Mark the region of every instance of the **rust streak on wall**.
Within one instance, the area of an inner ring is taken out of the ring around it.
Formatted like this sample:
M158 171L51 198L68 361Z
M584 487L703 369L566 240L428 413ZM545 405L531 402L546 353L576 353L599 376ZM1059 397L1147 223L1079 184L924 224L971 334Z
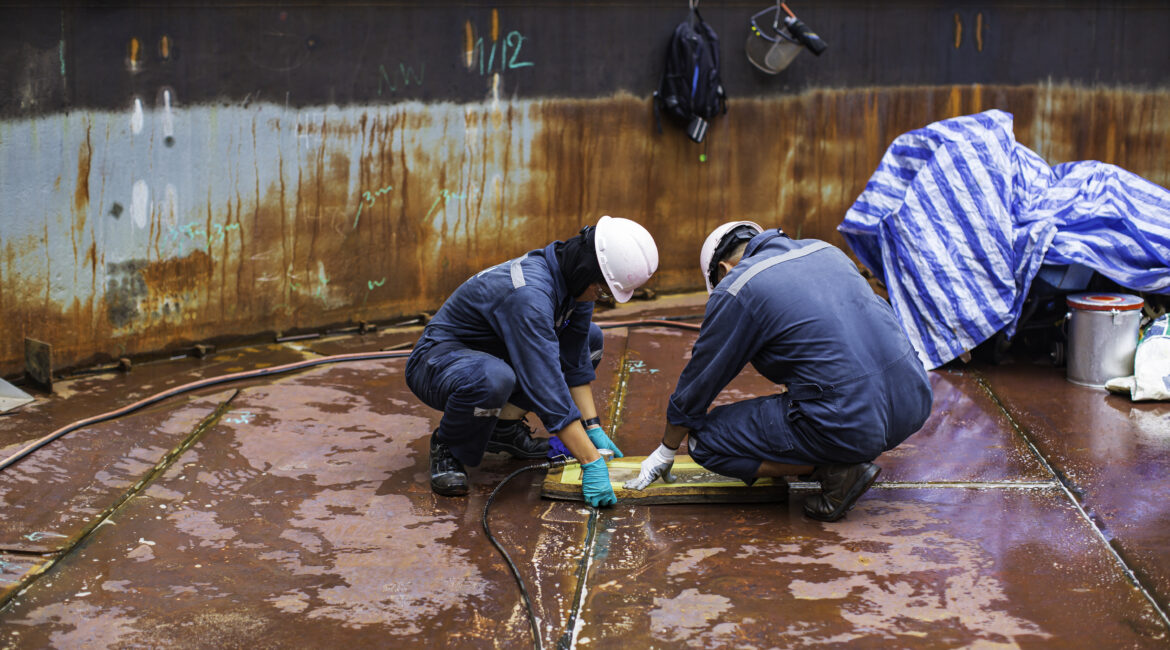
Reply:
M51 341L59 366L87 363L104 356L150 353L202 340L391 318L436 307L465 277L553 239L569 237L605 213L643 222L659 241L662 263L651 285L658 291L693 290L701 285L695 269L698 246L708 231L723 220L748 219L843 245L835 230L896 135L940 119L998 107L1014 114L1016 139L1053 163L1092 158L1114 163L1164 186L1170 184L1164 153L1170 146L1170 92L1043 85L823 89L797 95L735 100L727 114L714 120L705 145L695 145L673 126L658 134L648 100L628 95L589 100L553 99L470 105L422 103L261 113L212 107L206 138L227 143L228 159L195 160L197 164L226 166L229 187L187 187L183 202L171 204L161 184L152 185L148 248L133 258L108 256L100 228L124 227L130 218L107 213L126 176L116 176L101 153L111 142L90 143L89 125L66 170L76 170L71 205L73 259L28 261L46 243L33 237L3 241L0 258L0 316L8 335L0 339L0 374L13 374L23 365L23 335ZM53 299L48 287L63 281L76 284L68 298ZM32 213L46 224L44 237L52 236L58 216Z

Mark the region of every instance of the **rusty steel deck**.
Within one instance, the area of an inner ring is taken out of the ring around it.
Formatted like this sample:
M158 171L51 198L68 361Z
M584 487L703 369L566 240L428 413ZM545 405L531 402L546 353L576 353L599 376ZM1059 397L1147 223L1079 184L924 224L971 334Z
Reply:
M527 584L545 648L564 638L572 647L786 647L827 644L861 647L1166 647L1170 636L1170 411L1165 404L1139 404L1066 382L1060 369L1020 361L993 367L962 366L931 373L936 406L924 429L881 459L882 479L844 520L830 525L805 519L799 508L809 486L795 483L788 504L625 505L594 511L580 503L541 499L539 473L524 474L500 491L491 510L492 530L516 562ZM437 497L427 486L427 440L440 415L414 399L403 380L404 359L339 363L187 393L127 416L80 429L42 448L0 474L0 647L278 647L283 646L530 647L532 642L518 587L479 525L485 499L502 478L523 464L496 454L471 471L472 492L466 499ZM334 354L391 347L418 336L415 329L235 350L58 382L57 392L0 419L0 456L66 423L196 379ZM659 438L666 401L696 333L659 325L609 329L596 393L616 441L629 454L649 454ZM599 315L607 320L701 313L703 296L673 297ZM769 383L749 372L720 395L721 402L771 391Z

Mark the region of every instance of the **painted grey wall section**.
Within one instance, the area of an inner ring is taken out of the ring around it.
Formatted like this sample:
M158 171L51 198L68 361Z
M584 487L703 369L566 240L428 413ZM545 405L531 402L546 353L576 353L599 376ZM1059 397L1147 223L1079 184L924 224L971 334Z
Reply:
M0 292L9 301L105 305L93 312L94 328L108 320L114 336L162 322L183 323L189 304L208 301L197 282L167 299L149 299L140 271L149 264L201 254L227 266L223 273L247 271L246 290L222 306L225 322L264 322L266 312L293 314L292 294L327 312L352 307L352 292L336 293L337 267L358 264L327 249L306 265L298 249L313 235L298 231L307 219L334 234L359 240L370 237L372 223L386 219L386 205L395 204L431 234L420 238L400 232L402 247L434 241L428 259L437 253L438 244L473 247L469 223L507 218L510 187L532 183L531 144L539 125L531 120L533 101L471 105L406 103L369 109L329 107L297 109L259 103L242 106L83 112L0 123L0 194L8 198L0 207L0 242L6 259L0 267L13 272ZM387 267L368 279L370 292L396 277L384 291L410 293L429 284L412 251L409 272ZM403 207L405 183L417 183L423 200ZM410 124L410 128L379 130L375 125ZM514 218L536 220L540 215L511 213ZM411 152L402 166L393 152ZM276 327L295 327L295 320L285 320Z

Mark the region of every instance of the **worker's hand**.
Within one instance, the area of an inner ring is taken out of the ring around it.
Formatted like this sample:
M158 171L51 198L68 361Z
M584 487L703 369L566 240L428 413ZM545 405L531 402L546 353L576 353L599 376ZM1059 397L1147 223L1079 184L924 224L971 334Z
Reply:
M616 500L606 463L602 457L591 462L581 465L582 477L582 490L585 500L593 507L614 505Z
M658 448L642 462L638 477L623 484L626 489L642 490L660 477L667 483L672 483L677 479L670 472L677 452L661 444Z
M620 458L624 455L606 434L604 430L599 426L595 425L587 429L586 433L593 444L598 450L607 449L613 452L616 457Z

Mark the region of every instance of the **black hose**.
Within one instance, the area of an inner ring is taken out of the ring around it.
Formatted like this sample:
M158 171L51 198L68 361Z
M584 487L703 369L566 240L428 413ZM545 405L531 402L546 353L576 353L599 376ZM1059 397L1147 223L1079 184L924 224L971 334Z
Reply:
M576 625L576 620L579 614L582 603L590 557L596 533L596 528L599 512L598 508L593 508L587 526L585 548L578 568L577 583L573 598L573 604L571 608L565 631L560 638L557 645L557 650L570 650Z
M499 491L511 480L524 472L538 470L547 470L554 467L559 467L576 460L565 459L564 458L523 467L513 472L502 480L493 490L486 501L483 512L482 523L487 538L503 557L510 570L519 588L522 600L525 606L528 619L533 638L533 645L537 650L541 650L542 646L540 631L535 616L532 604L524 582L516 566L506 551L493 535L490 528L488 517L492 503Z

